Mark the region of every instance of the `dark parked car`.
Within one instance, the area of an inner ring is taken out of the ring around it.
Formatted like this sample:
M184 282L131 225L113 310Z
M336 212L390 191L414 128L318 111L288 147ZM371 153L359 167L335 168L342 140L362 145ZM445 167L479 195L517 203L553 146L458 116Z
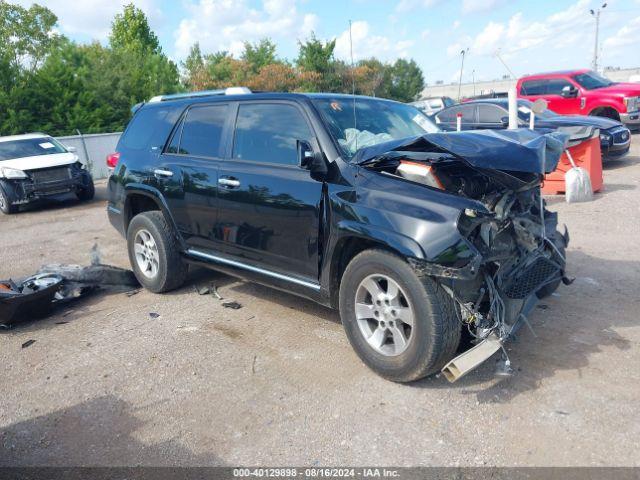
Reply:
M522 130L490 135L479 133L441 133L420 111L408 105L380 99L329 94L232 93L236 90L158 97L138 109L109 160L114 169L108 183L110 221L127 239L131 264L140 283L153 292L163 292L180 287L186 279L188 262L200 264L300 295L339 310L347 336L362 360L379 374L394 381L409 382L444 368L448 378L455 380L495 352L525 320L539 296L550 295L563 277L566 236L556 232L557 215L544 209L539 187L543 172L554 170L566 137ZM453 363L463 330L471 332L479 342L468 363Z
M631 137L629 129L616 120L604 117L577 115L560 115L546 108L545 112L535 115L535 128L546 131L551 131L559 128L568 130L574 127L592 127L600 130L600 140L603 160L619 158L627 154L630 148ZM437 123L443 130L456 130L456 117L458 113L462 114L462 130L481 129L505 129L508 125L508 99L487 99L466 102L440 111L435 117ZM525 127L529 125L530 116L532 103L528 100L518 99L518 117L520 126Z

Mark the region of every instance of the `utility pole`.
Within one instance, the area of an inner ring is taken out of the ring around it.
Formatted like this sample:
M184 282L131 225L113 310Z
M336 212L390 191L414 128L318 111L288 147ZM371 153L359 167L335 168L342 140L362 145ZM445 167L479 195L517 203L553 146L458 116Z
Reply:
M468 54L469 48L468 48L461 50L460 55L461 53L461 67L459 79L458 97L457 99L459 103L461 96L461 85L463 72L465 56L467 52Z
M475 69L473 69L472 72L473 91L473 93L474 98L476 94L475 83Z
M601 7L596 10L590 9L590 13L595 19L596 24L595 29L595 41L593 58L592 67L595 72L598 68L598 61L599 39L599 24L601 11L607 6L607 3L603 3Z

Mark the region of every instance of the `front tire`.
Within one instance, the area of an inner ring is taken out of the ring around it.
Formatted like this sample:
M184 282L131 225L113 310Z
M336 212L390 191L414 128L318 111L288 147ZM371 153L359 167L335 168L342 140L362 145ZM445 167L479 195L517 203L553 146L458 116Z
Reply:
M357 255L346 268L340 286L340 313L347 336L356 353L367 366L383 377L396 382L410 382L437 372L455 355L460 339L460 325L456 317L453 301L435 281L428 277L418 277L408 263L397 256L382 250L367 250Z
M131 220L127 233L128 252L132 268L139 283L149 290L155 293L166 292L180 287L186 279L188 267L181 257L177 240L163 215L160 211L147 211L136 216Z
M89 175L87 175L87 184L77 191L76 195L80 201L89 201L93 199L95 195L95 186L92 177Z
M11 203L11 198L5 186L0 181L0 211L5 214L15 214L18 210L18 206Z

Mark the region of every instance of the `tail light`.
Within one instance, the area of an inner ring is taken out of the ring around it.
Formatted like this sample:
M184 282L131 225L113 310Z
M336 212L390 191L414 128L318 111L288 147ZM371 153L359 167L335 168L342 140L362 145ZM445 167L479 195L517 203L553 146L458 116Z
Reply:
M436 188L444 190L445 189L442 183L436 175L433 166L425 164L405 161L401 161L401 162L397 169L398 174L407 179Z
M109 168L115 168L120 158L120 154L121 153L118 152L110 154L106 157L106 163Z

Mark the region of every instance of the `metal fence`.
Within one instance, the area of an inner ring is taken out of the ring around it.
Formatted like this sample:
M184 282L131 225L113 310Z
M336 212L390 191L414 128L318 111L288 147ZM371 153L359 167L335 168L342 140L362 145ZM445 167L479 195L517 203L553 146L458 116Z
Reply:
M116 146L121 134L120 132L117 133L93 134L58 137L56 139L66 146L75 148L80 161L86 165L95 180L108 177L108 170L106 164L106 156L116 151Z

